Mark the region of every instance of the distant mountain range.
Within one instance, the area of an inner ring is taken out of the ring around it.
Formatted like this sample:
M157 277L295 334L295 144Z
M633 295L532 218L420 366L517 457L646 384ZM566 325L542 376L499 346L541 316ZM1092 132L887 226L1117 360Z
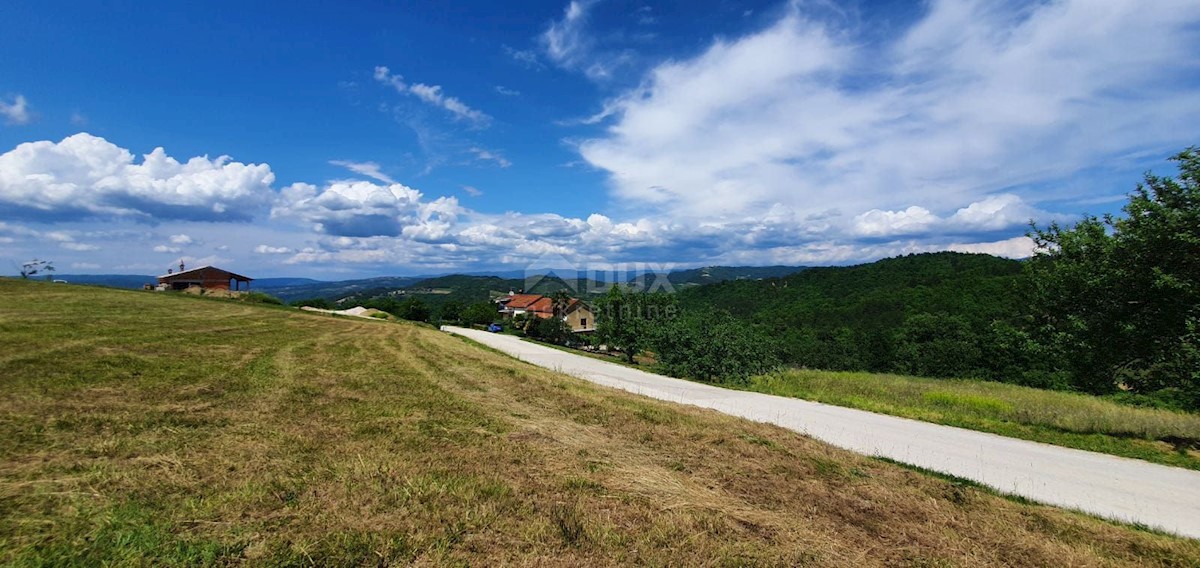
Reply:
M529 287L531 292L548 293L556 289L567 288L584 297L600 289L608 278L618 277L643 288L655 288L655 278L644 271L619 274L569 270L552 270L541 278L528 278L522 270L442 275L423 275L403 277L380 277L339 281L323 281L307 278L263 278L254 280L250 289L267 292L287 302L301 299L321 297L334 301L351 297L363 299L383 295L431 294L450 295L467 300L483 301L493 292L519 291ZM672 271L665 278L675 288L734 280L752 280L784 276L806 269L801 266L736 267L726 266L707 267ZM55 274L54 278L72 283L137 289L157 281L155 276L119 274L105 275L75 274Z

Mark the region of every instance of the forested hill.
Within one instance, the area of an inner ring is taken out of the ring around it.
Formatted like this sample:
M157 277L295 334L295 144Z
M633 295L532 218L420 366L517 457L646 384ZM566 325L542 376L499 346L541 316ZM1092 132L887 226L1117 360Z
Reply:
M1011 313L1015 290L1014 284L1021 272L1020 262L987 255L942 252L896 257L856 266L811 268L785 277L760 280L735 280L687 289L679 295L683 307L715 307L740 317L753 317L759 321L811 326L863 325L873 327L893 325L902 321L905 315L924 312L977 313L983 317Z
M730 281L685 289L678 295L684 312L726 311L741 320L760 324L776 338L786 361L793 364L834 369L918 372L931 375L962 376L989 374L981 370L983 350L997 322L1007 322L1020 314L1022 263L988 255L944 252L903 256L850 267L812 268L781 278ZM908 349L915 342L927 347L932 341L945 348L944 356L923 350L919 354Z
M703 285L732 280L753 280L785 276L807 269L803 266L711 266L699 268L676 270L670 272L668 278L673 286Z

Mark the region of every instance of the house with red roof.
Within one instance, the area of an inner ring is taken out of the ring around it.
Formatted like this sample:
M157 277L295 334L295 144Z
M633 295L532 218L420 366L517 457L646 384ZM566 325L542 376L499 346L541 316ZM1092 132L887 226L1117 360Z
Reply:
M564 320L573 332L587 333L595 331L595 316L590 307L584 302L576 298L569 298L565 306L560 306L556 308L554 300L548 296L537 294L519 294L511 292L507 295L499 297L496 301L499 306L499 312L502 316L511 318L519 315L523 315L546 319L558 317Z

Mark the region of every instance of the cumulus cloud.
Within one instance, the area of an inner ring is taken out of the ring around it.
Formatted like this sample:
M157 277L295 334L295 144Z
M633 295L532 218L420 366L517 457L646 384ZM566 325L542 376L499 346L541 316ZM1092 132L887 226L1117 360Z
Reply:
M261 244L254 248L254 252L258 254L269 254L273 255L286 254L291 254L295 252L294 250L288 247L282 247L272 246Z
M1018 196L1011 194L994 195L958 210L949 220L952 224L970 230L999 230L1028 223L1032 220L1039 219L1043 222L1063 216L1042 211L1027 204Z
M491 121L491 117L485 113L470 107L457 98L445 95L441 86L421 83L408 84L401 75L391 73L388 67L382 66L376 66L373 76L376 81L390 86L400 93L414 96L428 104L442 108L449 112L457 118L466 120L479 127L486 127Z
M176 234L170 236L169 240L172 244L181 245L186 245L191 244L195 242L193 238L186 234Z
M854 218L854 228L856 233L863 236L887 236L925 232L939 219L928 210L918 206L912 206L902 211L887 211L873 209Z
M392 237L403 236L416 240L437 240L445 236L463 211L454 197L441 197L428 202L418 190L399 184L382 185L364 181L335 181L321 188L305 183L298 183L285 188L272 212L273 218L294 218L313 224L315 230L325 234L352 237Z
M57 142L45 141L25 143L0 156L0 212L18 213L25 217L51 221L87 218L127 218L141 220L179 219L229 221L249 219L269 203L274 175L268 165L235 163L227 155L216 158L196 157L182 163L167 155L163 148L157 148L137 161L131 152L93 135L80 133Z
M953 243L944 247L937 247L941 250L969 253L979 253L1018 259L1027 258L1033 256L1037 248L1033 240L1025 236L1021 236L1000 241L976 243Z
M346 168L352 172L363 175L384 183L393 184L397 182L389 176L381 172L381 167L378 163L372 162L356 162L345 160L331 160L330 164Z
M28 124L32 119L27 100L24 96L18 94L13 97L11 102L6 102L0 99L0 116L4 116L6 124L13 125L21 125Z
M164 253L176 254L181 252L182 248L166 245L160 245L153 246L153 252L160 253Z
M1009 224L1031 212L1008 198L986 199L995 194L1035 195L1029 184L1045 184L1133 154L1167 153L1195 140L1191 126L1200 122L1200 97L1195 97L1196 68L1180 64L1200 52L1200 3L1174 0L1150 10L1135 0L1096 3L1076 0L1029 5L947 0L928 3L926 14L897 37L866 37L877 32L816 20L805 13L808 4L795 4L777 22L743 37L717 40L694 58L667 61L652 69L639 86L611 99L594 119L609 124L604 134L578 144L583 159L608 174L615 198L634 207L652 203L673 217L715 219L754 214L782 204L803 216L831 207L863 215L864 231L883 231L871 223L891 223L902 230L915 230L936 211L963 225L989 228ZM571 33L584 21L589 4L575 4L548 40L548 52L566 59L580 50Z

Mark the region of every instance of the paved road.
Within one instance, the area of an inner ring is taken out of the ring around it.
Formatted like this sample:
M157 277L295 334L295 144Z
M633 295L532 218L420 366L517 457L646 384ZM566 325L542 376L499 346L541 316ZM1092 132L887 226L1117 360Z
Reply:
M517 337L446 326L442 330L465 336L530 363L604 385L663 400L703 407L756 421L775 424L855 452L887 458L977 481L1008 493L1045 503L1081 510L1104 517L1140 523L1194 538L1200 538L1200 472L911 420L784 397L730 390L658 375L522 341Z

